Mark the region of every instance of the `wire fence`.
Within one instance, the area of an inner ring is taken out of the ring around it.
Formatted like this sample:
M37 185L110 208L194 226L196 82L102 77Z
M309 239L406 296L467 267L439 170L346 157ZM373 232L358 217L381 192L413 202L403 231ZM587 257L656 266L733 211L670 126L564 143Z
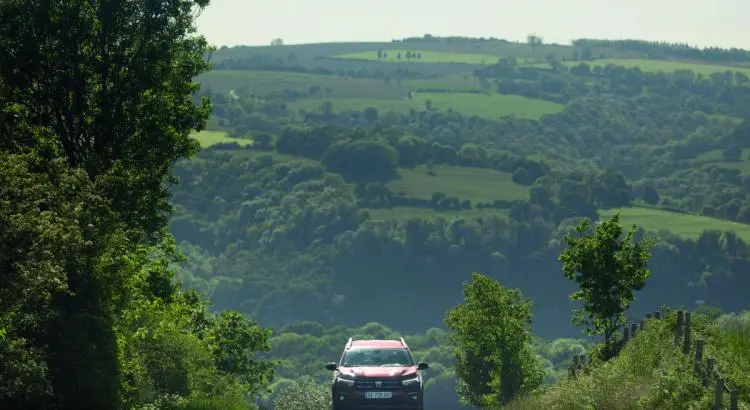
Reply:
M711 410L720 410L728 408L730 410L738 410L739 393L737 389L732 388L726 377L722 375L714 357L706 354L706 346L702 337L694 334L691 324L691 312L681 310L676 312L676 322L674 330L674 341L675 347L680 347L684 355L694 355L694 373L702 382L705 387L714 389L714 398ZM658 311L646 314L640 323L631 323L623 328L623 337L614 343L614 351L618 352L641 331L647 326L648 320L662 320L662 312ZM575 378L582 373L587 373L589 363L586 355L575 355L569 370L569 377Z

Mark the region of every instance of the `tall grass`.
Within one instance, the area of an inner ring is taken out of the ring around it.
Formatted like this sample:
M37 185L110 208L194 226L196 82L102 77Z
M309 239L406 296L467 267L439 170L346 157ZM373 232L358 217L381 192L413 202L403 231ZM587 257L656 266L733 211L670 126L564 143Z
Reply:
M705 388L693 372L693 355L683 355L680 349L674 345L675 312L666 312L665 320L649 322L647 328L625 347L617 358L605 363L593 362L588 374L581 375L578 379L566 381L518 399L509 405L507 409L532 409L536 408L568 410L606 409L610 410L653 409L701 409L710 408L713 397L713 387ZM699 337L704 338L706 353L714 356L721 372L741 390L740 402L748 401L747 390L750 384L750 311L739 315L724 316L714 321L704 315L694 314L692 322L694 339Z

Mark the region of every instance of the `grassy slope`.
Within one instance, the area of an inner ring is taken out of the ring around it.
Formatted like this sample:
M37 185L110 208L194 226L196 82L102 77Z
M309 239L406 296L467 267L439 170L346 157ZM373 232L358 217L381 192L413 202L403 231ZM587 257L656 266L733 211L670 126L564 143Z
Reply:
M220 143L224 143L235 142L242 146L250 145L253 141L249 139L244 139L232 138L228 136L226 132L222 131L203 130L197 133L192 134L191 136L199 141L202 147L208 147Z
M601 59L588 62L586 63L592 66L604 66L611 64L628 67L638 67L645 72L659 72L657 71L671 72L679 70L691 70L697 74L702 74L709 77L712 73L728 71L738 71L750 76L750 69L734 66L725 66L700 63L676 61L637 59ZM566 65L575 65L581 62L567 61Z
M232 89L259 94L275 92L286 89L304 92L313 86L330 89L324 97L308 98L288 103L290 109L316 110L324 100L332 100L335 109L361 109L371 106L383 111L403 111L424 109L424 103L429 99L438 110L450 109L487 118L496 118L511 115L528 118L535 118L560 111L562 106L544 101L512 96L467 94L482 89L471 75L456 74L425 80L406 80L398 84L381 80L307 74L248 71L215 71L204 75L200 80L220 92ZM528 45L494 41L465 43L340 43L230 49L217 52L218 59L247 56L263 52L286 58L292 52L301 61L328 58L330 63L345 64L354 61L372 68L395 65L406 67L438 67L450 63L467 63L466 73L470 72L470 64L491 63L500 56L511 55L526 60L542 60L548 53L568 58L575 49L565 46L546 45L532 50ZM474 202L498 199L526 198L527 191L511 185L503 185L491 171L445 168L436 179L418 171L401 170L402 180L390 184L394 192L403 191L412 196L426 197L437 191ZM750 226L717 219L644 208L627 208L616 210L603 210L599 213L605 217L619 210L626 223L635 223L651 231L665 229L684 237L697 237L704 229L734 230L745 239L750 240ZM704 75L727 70L743 71L750 75L750 69L688 62L639 59L637 54L607 49L594 49L594 55L609 57L588 62L591 66L611 64L640 67L645 71L670 71L687 68ZM370 213L375 219L441 216L447 217L462 216L472 217L500 211L488 210L437 212L424 209L399 207L391 210L374 210ZM743 153L743 161L724 162L718 149L695 159L696 164L711 164L750 172L749 152ZM421 51L423 60L411 63L394 61L397 52ZM499 194L486 194L487 181L504 186ZM388 62L376 61L378 48L388 52ZM226 141L218 137L202 138L204 146ZM418 91L412 100L403 99L408 90ZM239 155L254 156L266 154L243 150ZM451 90L451 93L418 92L431 89ZM571 60L565 64L578 64Z
M599 211L600 216L607 218L619 211L621 218L625 225L635 224L649 231L665 230L685 238L697 238L703 230L711 229L725 231L733 230L744 240L750 240L750 225L724 220L697 215L678 213L648 208L633 207L602 210Z
M450 52L427 51L407 49L398 49L394 50L388 50L386 58L377 59L377 50L331 56L335 58L366 60L384 62L399 62L408 61L405 56L408 51L419 51L421 54L421 59L414 59L410 62L417 63L455 63L480 64L494 64L500 56L491 54L481 54ZM401 59L397 58L399 53L401 53Z
M465 200L470 200L474 206L479 202L490 202L497 199L506 200L523 199L528 198L528 188L519 185L512 181L510 174L497 171L465 167L439 166L434 168L436 176L429 176L423 167L399 170L400 179L391 182L387 185L394 193L403 192L408 196L420 198L430 198L434 192L439 192ZM619 212L625 225L635 224L649 231L666 230L674 234L687 238L697 238L705 229L734 230L743 240L750 241L750 225L697 215L684 214L648 208L632 207L602 210L598 213L605 218ZM423 208L403 207L396 207L392 209L379 209L370 211L372 219L386 219L407 220L413 218L423 218L442 217L446 218L463 217L470 218L495 214L507 215L507 211L492 209L475 209L463 211L435 211ZM224 142L236 142L244 146L252 141L231 138L221 131L203 131L193 135L205 147ZM241 151L226 151L236 155L248 157L271 155L278 160L288 160L294 157L273 152Z
M415 95L413 99L390 100L365 98L326 98L304 99L288 103L287 105L290 109L312 111L317 109L323 101L328 100L334 103L334 109L347 109L362 110L368 107L373 107L383 112L391 111L398 112L405 112L412 109L421 110L429 99L435 108L442 110L450 109L465 115L476 115L483 118L497 119L509 116L514 116L522 118L538 118L544 115L553 114L561 111L565 107L555 103L513 95L492 95L461 93L420 93Z
M594 364L589 374L580 376L577 380L563 382L526 397L520 398L505 409L512 410L545 408L565 410L592 409L624 410L637 409L708 409L713 397L713 388L703 388L693 372L693 351L685 356L674 345L674 313L669 313L666 320L653 321L626 346L617 358L603 364ZM750 338L748 322L731 332L720 331L716 325L695 315L693 322L693 341L699 337L704 339L706 353L715 357L720 370L735 386L746 392L750 367ZM741 408L748 408L748 394L740 396Z

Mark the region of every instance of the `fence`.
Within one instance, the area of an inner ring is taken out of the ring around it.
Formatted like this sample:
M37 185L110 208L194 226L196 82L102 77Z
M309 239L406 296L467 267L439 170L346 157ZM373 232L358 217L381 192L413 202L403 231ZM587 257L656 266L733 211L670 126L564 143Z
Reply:
M719 371L715 358L708 356L704 362L704 342L702 338L696 338L693 345L693 332L691 326L691 313L687 311L677 311L674 335L674 343L676 347L681 347L683 354L688 355L694 352L694 372L706 387L713 385L714 393L714 401L712 410L721 410L724 406L725 393L729 393L729 410L738 410L738 390L730 388L725 378ZM623 328L623 338L615 342L617 352L636 336L639 331L645 328L649 320L661 320L663 314L659 311L647 314L639 323L633 323ZM570 378L575 378L581 372L586 373L588 364L586 355L576 355L569 369Z

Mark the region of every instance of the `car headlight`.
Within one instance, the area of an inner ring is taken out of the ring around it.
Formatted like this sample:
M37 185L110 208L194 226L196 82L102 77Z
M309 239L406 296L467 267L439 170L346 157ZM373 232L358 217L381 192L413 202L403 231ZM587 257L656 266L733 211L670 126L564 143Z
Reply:
M415 377L403 380L402 383L403 386L408 386L420 383L421 381L419 377L417 376Z
M355 383L353 379L349 378L349 376L345 375L338 375L336 378L336 383L343 384L348 386L352 386Z

